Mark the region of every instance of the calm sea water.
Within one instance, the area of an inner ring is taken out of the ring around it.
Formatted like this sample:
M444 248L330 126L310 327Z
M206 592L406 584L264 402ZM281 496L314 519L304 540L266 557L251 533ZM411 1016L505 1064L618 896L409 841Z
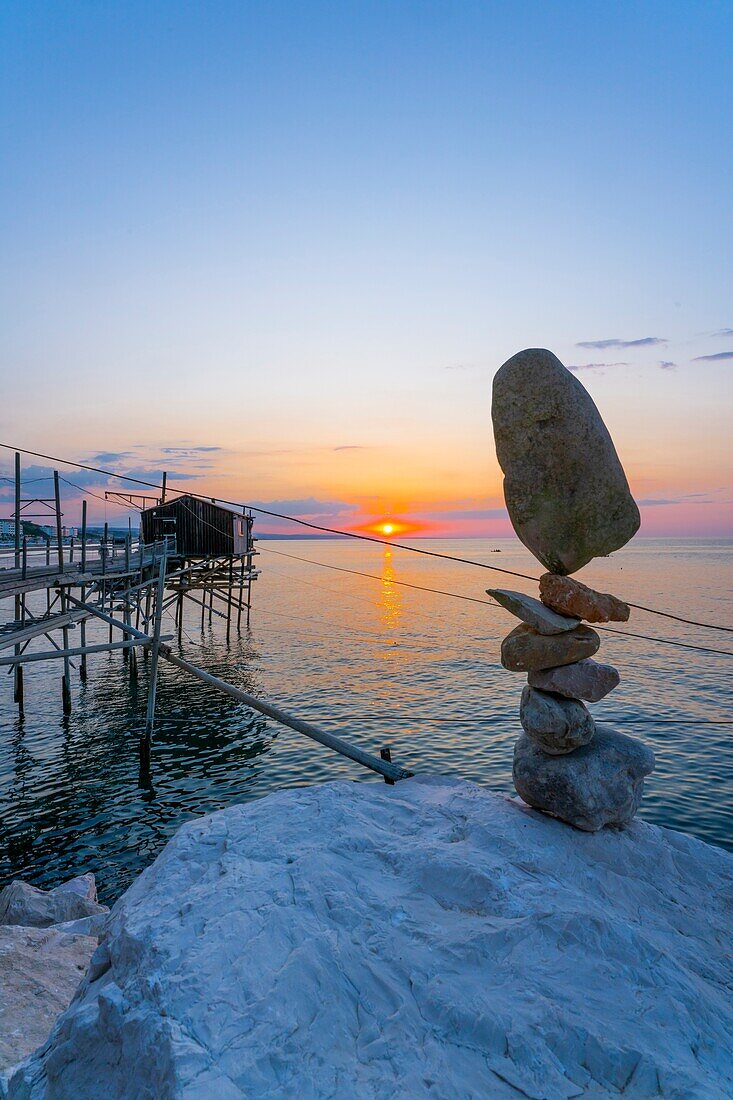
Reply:
M482 597L487 585L532 589L532 585L483 570L348 540L262 541L251 628L226 645L222 620L202 624L198 608L188 606L181 654L212 672L374 752L389 743L395 760L420 773L448 773L471 779L499 792L511 792L512 746L519 732L518 707L523 678L498 666L499 641L515 623L502 609L399 587L396 580ZM76 873L93 870L104 901L115 899L186 819L278 790L338 778L381 782L354 764L254 713L162 662L151 773L141 773L136 748L145 708L147 669L142 660L138 689L131 688L120 652L90 657L87 685L74 674L72 717L62 717L59 662L26 666L26 719L18 720L7 670L0 675L0 884L19 876L47 889ZM591 710L621 730L646 740L657 754L657 769L648 781L641 816L733 850L733 659L603 632L599 658L615 664L622 673L621 687ZM726 625L733 624L733 542L639 540L620 553L590 565L580 577L635 602ZM422 546L537 575L542 570L515 540L418 542ZM635 612L623 629L733 651L733 637ZM374 580L307 564L287 554L374 575ZM89 628L89 641L104 640L105 628Z

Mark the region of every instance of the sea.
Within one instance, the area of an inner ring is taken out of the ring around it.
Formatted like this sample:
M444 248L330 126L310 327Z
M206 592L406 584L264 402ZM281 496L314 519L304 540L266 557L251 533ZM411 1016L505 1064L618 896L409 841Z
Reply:
M376 754L387 745L394 761L420 775L442 774L465 778L503 795L513 796L511 769L523 676L505 671L499 663L500 641L516 622L484 593L491 586L536 593L536 584L494 571L504 568L537 577L543 569L516 539L418 540L414 547L481 563L468 564L350 539L261 539L257 544L260 575L253 586L251 617L226 641L225 621L187 603L181 640L169 643L184 657L235 685ZM119 651L90 656L86 683L72 670L73 713L62 716L59 661L26 665L26 717L19 719L6 669L0 674L0 886L17 877L47 889L80 872L95 872L101 901L113 903L186 820L280 790L332 781L384 782L369 771L161 662L154 735L149 766L141 764L137 743L144 722L150 660L142 660L135 685ZM647 779L640 817L733 851L733 540L659 540L638 538L621 551L585 567L578 579L638 604L729 629L709 630L635 610L629 622L604 628L598 659L614 664L622 674L619 688L591 709L596 717L649 744L656 754L656 771ZM87 630L88 642L105 641L106 627L94 623ZM162 630L176 635L169 614Z

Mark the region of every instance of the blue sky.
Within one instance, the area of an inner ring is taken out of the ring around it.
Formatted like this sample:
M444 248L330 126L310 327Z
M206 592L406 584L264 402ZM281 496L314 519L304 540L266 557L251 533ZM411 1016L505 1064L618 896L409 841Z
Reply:
M38 3L25 1L0 7L2 45L0 219L5 258L0 285L0 438L77 457L106 449L163 461L163 447L219 447L208 474L213 492L250 499L307 499L420 516L491 512L502 504L489 418L491 375L506 358L524 346L548 346L577 371L609 422L638 498L676 503L649 505L649 531L733 533L729 420L733 342L731 181L732 177L731 3Z

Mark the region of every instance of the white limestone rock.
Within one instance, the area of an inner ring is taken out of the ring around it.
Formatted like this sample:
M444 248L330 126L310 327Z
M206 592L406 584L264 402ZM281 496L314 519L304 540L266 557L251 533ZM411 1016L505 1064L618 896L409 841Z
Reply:
M109 908L96 902L96 886L93 874L87 874L73 879L49 891L44 891L20 880L14 880L0 892L0 924L43 928L92 916L107 915Z
M115 906L88 977L46 1044L11 1078L10 1100L211 1099L386 1100L393 1097L475 1098L665 1097L728 1100L733 1093L733 961L730 954L733 857L681 834L635 822L626 831L583 834L470 783L434 778L386 784L337 782L280 793L188 823Z

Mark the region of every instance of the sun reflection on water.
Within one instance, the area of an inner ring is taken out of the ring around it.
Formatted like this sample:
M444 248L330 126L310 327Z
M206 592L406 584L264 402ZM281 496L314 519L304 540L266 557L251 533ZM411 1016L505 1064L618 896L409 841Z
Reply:
M392 551L389 547L385 547L382 563L381 577L382 583L380 593L380 621L385 628L392 632L396 641L402 624L402 595L400 590L395 584L395 572L392 559L393 555Z

